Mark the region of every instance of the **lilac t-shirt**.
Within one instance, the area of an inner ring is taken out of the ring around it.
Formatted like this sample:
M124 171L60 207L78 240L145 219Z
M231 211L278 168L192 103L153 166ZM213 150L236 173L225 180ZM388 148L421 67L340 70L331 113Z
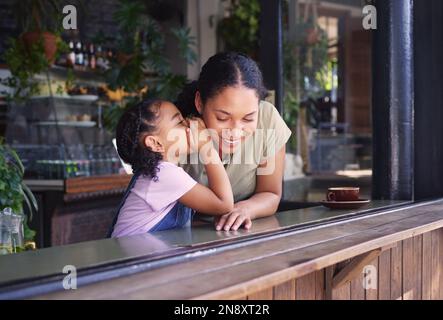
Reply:
M195 186L198 183L193 179L181 168L171 163L163 161L159 163L159 171L157 172L158 182L144 176L139 177L120 211L117 222L112 233L112 237L119 237L143 233L147 232L164 218L177 202L177 200Z

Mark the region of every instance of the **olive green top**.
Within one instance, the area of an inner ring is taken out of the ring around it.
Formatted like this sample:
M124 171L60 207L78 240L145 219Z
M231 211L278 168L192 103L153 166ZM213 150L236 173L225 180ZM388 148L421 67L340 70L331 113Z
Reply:
M257 175L273 174L273 170L266 171L257 167L267 159L275 155L287 142L291 136L291 132L275 107L270 103L265 101L261 101L258 113L258 117L257 130L242 143L233 154L224 154L222 160L231 183L235 202L247 199L255 193ZM182 166L195 180L204 185L209 185L203 163L196 164L187 164Z

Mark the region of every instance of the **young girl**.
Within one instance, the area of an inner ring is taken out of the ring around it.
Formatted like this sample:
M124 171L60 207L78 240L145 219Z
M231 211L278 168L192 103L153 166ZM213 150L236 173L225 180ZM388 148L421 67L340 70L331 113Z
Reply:
M155 100L149 100L141 103L125 112L119 121L116 134L118 153L123 160L132 166L134 174L119 208L109 235L113 237L118 237L182 227L190 220L193 210L211 215L222 215L231 211L233 207L233 196L229 180L218 154L212 145L195 138L199 134L189 128L189 124L183 117L175 105L167 101ZM209 188L196 182L181 168L177 166L179 159L192 152L202 151L202 146L206 146L200 157L204 161L209 181ZM205 129L203 121L197 118L199 131Z

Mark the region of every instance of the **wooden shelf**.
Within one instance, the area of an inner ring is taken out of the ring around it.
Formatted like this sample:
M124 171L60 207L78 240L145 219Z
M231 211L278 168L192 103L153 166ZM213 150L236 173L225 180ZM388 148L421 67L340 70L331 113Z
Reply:
M70 178L65 180L65 193L69 194L90 193L102 191L108 191L118 189L122 189L126 188L129 182L133 175L118 175L96 176L90 177L86 177Z

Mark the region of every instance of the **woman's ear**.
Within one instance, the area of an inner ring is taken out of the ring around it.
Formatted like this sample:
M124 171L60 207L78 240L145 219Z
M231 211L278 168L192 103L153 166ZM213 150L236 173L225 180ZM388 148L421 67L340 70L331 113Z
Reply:
M201 115L202 115L203 104L202 103L201 96L199 91L196 91L195 98L195 105L197 110L200 116Z
M165 149L163 145L160 141L157 136L156 136L149 135L144 138L144 143L145 147L149 147L153 152L164 153L165 151Z

